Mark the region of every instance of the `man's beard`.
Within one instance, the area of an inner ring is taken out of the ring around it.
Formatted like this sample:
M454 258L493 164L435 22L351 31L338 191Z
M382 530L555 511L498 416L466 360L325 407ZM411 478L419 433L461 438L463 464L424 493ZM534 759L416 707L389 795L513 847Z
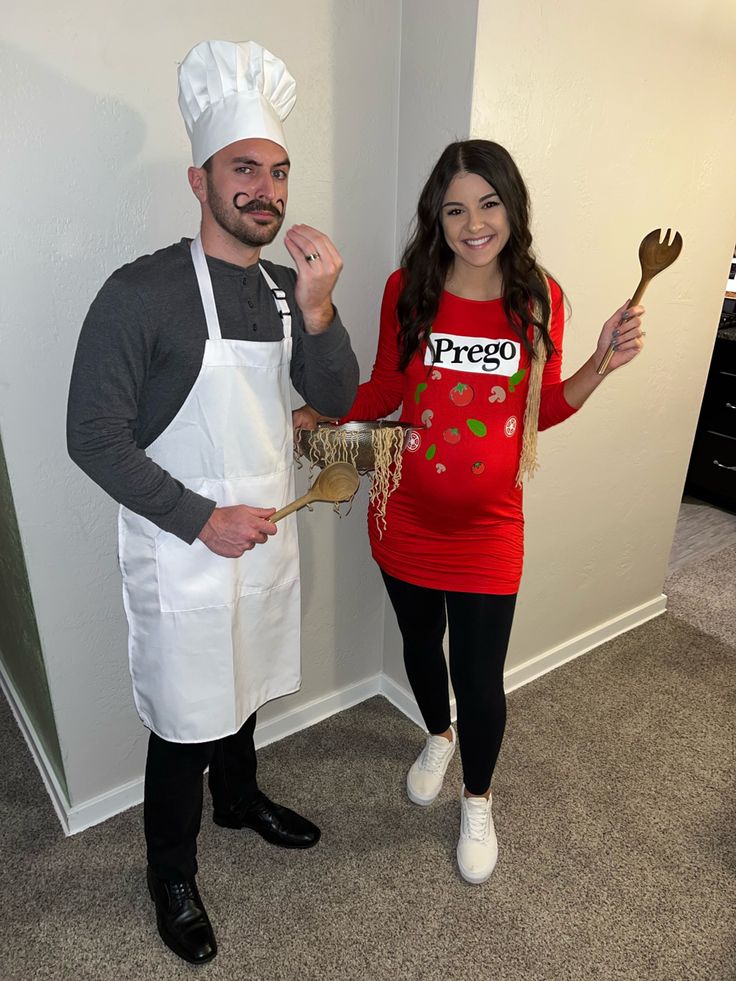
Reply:
M208 201L213 217L222 228L246 246L257 247L269 244L276 237L285 217L274 204L256 198L245 205L239 206L234 203L228 204L215 189L208 174L207 182L208 188ZM274 215L275 220L263 226L255 224L248 228L239 219L239 215L255 210L267 211Z

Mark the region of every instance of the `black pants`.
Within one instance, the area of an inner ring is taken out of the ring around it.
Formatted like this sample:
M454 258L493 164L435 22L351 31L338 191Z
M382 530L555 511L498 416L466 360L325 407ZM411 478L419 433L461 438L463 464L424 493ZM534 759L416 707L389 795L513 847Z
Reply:
M222 812L237 808L257 794L255 745L253 737L257 713L253 713L236 734L210 742L182 744L167 741L154 734L150 733L145 775L144 804L144 823L148 862L155 874L165 879L178 880L193 877L197 872L196 843L200 827L203 804L203 773L209 765L209 786L215 811Z
M517 595L491 595L434 590L407 583L382 573L403 639L405 668L416 700L430 735L447 731L451 723L447 668L442 643L449 622L450 674L457 704L457 727L465 786L471 794L482 795L489 787L503 738L506 718L506 702L503 684L503 672Z

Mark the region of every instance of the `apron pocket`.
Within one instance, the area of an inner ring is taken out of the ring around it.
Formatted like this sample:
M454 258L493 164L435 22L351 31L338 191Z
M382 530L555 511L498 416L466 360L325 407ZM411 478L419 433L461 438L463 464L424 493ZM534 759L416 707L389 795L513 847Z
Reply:
M175 536L163 532L156 538L156 559L160 607L162 612L181 612L233 605L240 596L269 590L298 575L298 562L289 562L275 536L236 559L218 556L197 539L191 546Z
M285 521L278 524L278 533L236 559L218 556L197 539L190 545L168 532L159 531L155 539L155 548L160 608L162 612L183 612L209 608L231 606L243 595L267 591L298 577L299 568L295 521ZM246 488L238 486L238 482L228 482L224 487L213 482L197 490L222 505L228 505L245 500L283 501L289 488L276 485L284 483L284 476L271 476L258 483L264 485L256 497L252 483Z

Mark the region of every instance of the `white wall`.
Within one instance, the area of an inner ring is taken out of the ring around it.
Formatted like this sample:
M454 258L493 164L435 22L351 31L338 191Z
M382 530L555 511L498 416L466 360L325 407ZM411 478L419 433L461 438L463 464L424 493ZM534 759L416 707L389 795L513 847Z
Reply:
M431 4L418 0L404 0L402 7L399 101L398 151L396 162L397 206L397 263L407 239L420 191L441 152L448 143L469 138L478 4L477 0L434 0ZM408 685L403 665L400 637L393 612L387 602L384 639L384 670L389 679L406 689Z
M496 140L510 149L527 181L533 202L533 227L538 257L561 281L573 306L565 343L564 374L570 374L591 354L602 321L633 292L639 278L638 243L645 233L661 225L678 227L686 242L680 260L648 290L647 350L633 366L610 377L576 418L540 436L541 471L526 487L527 545L525 569L507 664L508 689L663 610L663 581L736 232L736 198L733 193L733 149L736 130L736 8L730 0L708 3L691 0L623 0L613 6L600 0L560 0L554 5L525 0L512 4L480 0L473 53L467 51L468 6L417 2L404 4L399 132L399 236L415 202L420 184L446 142L465 135ZM406 688L399 634L389 611L384 632L384 670L393 682ZM465 98L473 102L470 125L465 129ZM464 81L467 68L475 69L468 95ZM406 710L412 707L395 688L393 694Z
M2 242L0 420L73 806L141 777L146 735L132 709L114 532L115 507L66 458L64 433L66 389L79 325L100 283L119 264L197 229L197 210L186 183L188 147L176 104L176 63L197 39L255 37L283 56L300 83L299 104L287 124L294 167L288 217L318 223L333 236L347 260L337 297L366 376L374 356L380 295L423 180L445 142L469 134L497 139L511 149L531 185L539 255L561 280L574 306L565 350L568 368L589 355L601 318L632 291L638 276L635 248L642 233L665 222L679 226L686 242L681 261L650 288L647 351L635 366L610 378L579 417L542 437L542 471L528 488L528 562L511 652L512 667L593 630L658 597L736 229L736 200L732 194L736 13L730 0L624 0L616 5L566 0L547 6L526 0L508 6L481 0L476 41L476 3L319 0L244 7L233 0L107 3L73 0L62 7L32 0L4 12L0 55L4 84L0 87L5 173L0 196L7 231ZM396 632L389 617L383 638L383 592L365 542L365 490L349 519L338 523L328 510L301 515L304 595L304 688L262 712L264 722L376 675L383 662L390 679L403 680ZM278 246L268 254L288 261Z
M176 64L193 44L204 38L257 39L283 57L300 84L297 106L287 124L293 167L288 219L318 224L332 236L344 254L346 266L336 298L365 363L370 357L383 279L393 260L395 227L393 166L386 163L386 148L395 153L399 10L396 0L374 0L369 4L319 0L243 6L233 0L105 3L75 0L60 6L31 0L4 9L1 46L4 179L0 191L5 232L0 249L3 289L0 419L63 754L71 804L77 806L141 776L147 735L134 713L127 667L126 634L116 559L115 506L66 458L64 424L67 385L78 332L89 303L108 274L125 261L196 231L199 213L185 179L190 152L176 102ZM304 686L301 693L268 707L264 720L380 672L383 593L368 553L358 504L350 520L337 523L328 509L302 518L304 591ZM281 246L268 250L271 258L290 261Z
M527 561L509 658L511 668L580 635L600 636L600 626L643 605L653 609L661 590L736 231L736 196L733 191L736 120L736 7L731 0L621 0L617 3L564 0L544 6L530 0L509 4L480 0L472 122L472 133L507 145L527 179L533 201L535 243L542 262L558 277L573 307L565 342L565 375L591 355L601 322L633 293L639 277L638 244L644 234L662 225L677 227L685 240L682 255L646 292L648 347L633 365L609 377L578 416L540 437L542 469L526 490Z

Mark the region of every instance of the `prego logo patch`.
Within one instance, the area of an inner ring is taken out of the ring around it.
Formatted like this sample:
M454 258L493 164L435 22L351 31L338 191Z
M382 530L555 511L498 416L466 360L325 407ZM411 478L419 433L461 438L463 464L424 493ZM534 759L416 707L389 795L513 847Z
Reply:
M426 365L440 366L449 370L491 374L510 377L518 370L520 359L520 342L507 339L470 338L459 335L432 333L431 338L435 353L434 359L429 348L426 349L424 361Z

